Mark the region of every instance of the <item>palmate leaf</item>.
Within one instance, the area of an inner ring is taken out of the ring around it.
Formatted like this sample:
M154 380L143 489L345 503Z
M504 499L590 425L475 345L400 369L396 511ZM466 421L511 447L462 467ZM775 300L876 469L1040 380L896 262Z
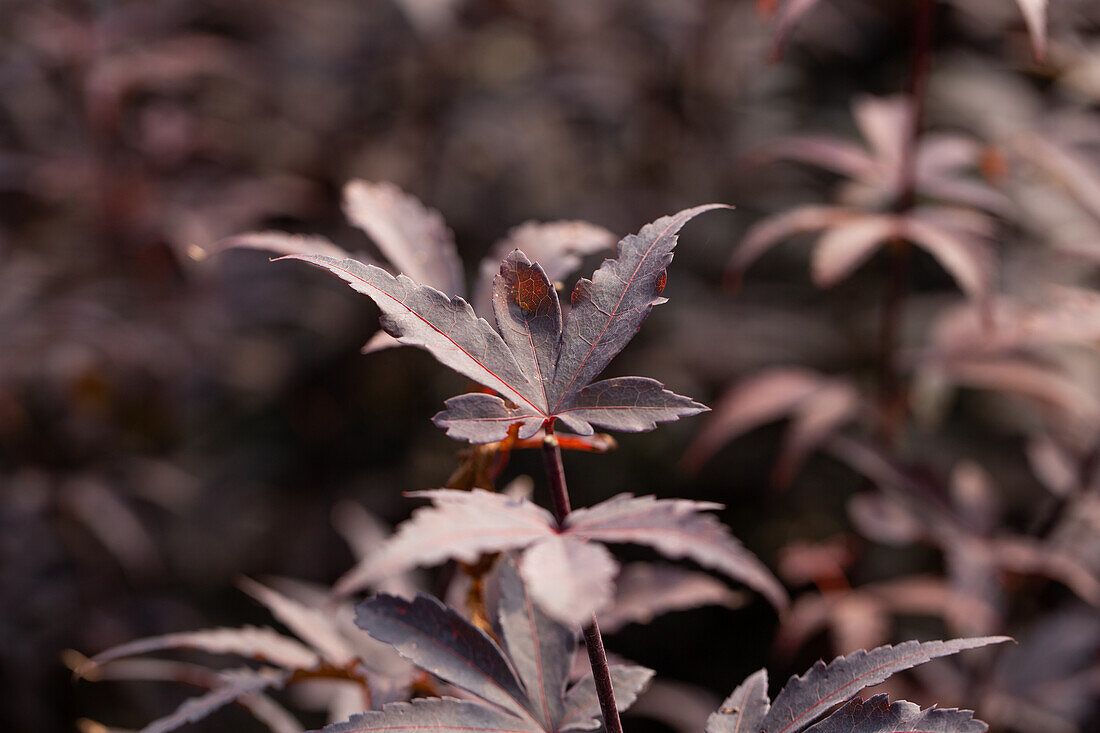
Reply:
M474 562L483 554L525 547L542 538L552 536L555 520L549 512L528 501L478 489L464 491L442 490L415 492L410 496L431 499L433 506L416 509L411 518L400 525L393 536L374 553L365 558L335 584L334 591L341 596L353 593L375 582L418 566L429 566L451 558L464 562Z
M376 639L387 642L421 668L479 697L478 701L431 699L385 705L382 710L364 713L325 729L325 733L408 730L462 730L498 733L557 733L567 730L589 730L599 727L600 710L591 676L566 689L576 645L575 632L545 616L533 602L512 559L505 559L499 569L499 623L504 649L459 614L423 594L410 601L382 594L358 604L357 623ZM620 711L630 705L652 675L652 671L635 665L613 665L611 669Z
M455 438L480 443L504 440L511 425L519 425L519 438L530 438L542 425L560 420L568 429L582 435L592 435L595 426L627 431L651 430L657 424L700 412L706 407L668 391L655 380L632 377L590 383L629 342L660 298L679 229L696 215L723 205L698 206L658 220L620 241L617 259L607 259L590 280L581 280L573 291L571 311L563 319L557 293L545 270L517 249L505 258L494 281L492 299L497 331L478 317L462 298L449 298L437 289L353 260L306 254L289 256L328 269L374 300L382 311L382 327L401 342L425 348L442 363L486 387L496 394L469 394L450 399L433 421Z
M983 733L989 728L985 723L973 718L973 712L968 710L930 708L922 711L918 705L905 701L890 703L887 695L881 694L872 697L865 702L858 696L832 715L808 729L807 733Z
M645 544L672 558L687 558L758 590L778 609L787 605L786 592L764 565L741 545L715 517L700 512L721 508L718 504L680 500L666 500L622 494L593 507L575 510L560 528L550 514L528 502L480 490L466 491L439 489L410 495L432 499L433 506L420 508L377 553L365 559L336 585L340 593L351 593L389 576L420 565L434 564L450 558L471 562L483 554L510 550L521 551L520 568L530 593L542 609L561 623L579 625L611 601L612 580L619 566L601 543Z
M652 547L670 558L688 558L703 566L716 570L760 592L777 608L784 608L788 598L782 586L760 561L740 544L716 517L700 512L724 508L719 504L676 499L658 499L652 496L634 497L628 494L621 494L595 506L576 510L567 517L563 531L580 539L616 543L640 544Z
M378 640L390 644L403 656L435 676L520 715L526 715L526 696L514 669L497 644L486 634L432 597L420 594L411 602L386 594L379 594L356 606L356 623Z
M564 323L561 353L555 369L551 403L554 411L567 407L570 400L604 369L635 335L654 305L665 301L660 297L665 285L666 270L672 259L679 229L697 215L718 208L730 208L720 204L708 204L689 209L659 219L643 227L637 235L628 235L618 244L618 258L605 260L590 280L583 279L577 283L571 298L573 307Z
M861 650L843 657L838 657L828 664L820 660L802 676L792 676L785 687L776 697L764 718L761 730L771 733L795 733L805 728L836 704L849 700L865 688L882 682L896 673L919 665L939 657L951 655L964 650L1010 641L1010 637L997 636L925 642L910 641L894 646L883 646L870 651Z

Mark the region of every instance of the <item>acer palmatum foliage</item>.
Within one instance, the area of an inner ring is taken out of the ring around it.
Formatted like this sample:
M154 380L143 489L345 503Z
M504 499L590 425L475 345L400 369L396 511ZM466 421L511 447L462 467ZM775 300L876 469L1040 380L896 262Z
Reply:
M411 601L381 594L358 604L356 623L373 637L390 645L417 666L475 696L474 701L443 698L415 700L411 703L393 703L326 728L326 733L407 730L421 730L425 727L479 731L514 731L518 733L556 733L571 730L591 730L599 727L600 705L590 677L574 681L569 678L577 643L575 632L543 614L529 596L529 590L511 560L503 560L498 568L499 604L494 618L499 643L453 610L422 594ZM652 671L636 665L622 664L610 666L620 710L628 708L653 675Z
M520 569L533 597L546 612L564 624L579 625L612 602L613 581L620 567L602 543L625 543L649 546L669 557L690 559L760 591L777 609L786 606L786 591L759 560L741 545L721 522L703 512L721 507L711 503L619 495L592 507L573 511L560 526L549 512L529 502L479 490L470 492L443 489L412 494L432 500L433 506L418 509L410 520L401 525L392 539L337 582L336 590L346 595L415 566L437 564L449 558L472 563L484 554L520 550Z
M927 731L937 733L972 733L986 730L985 724L972 720L970 711L922 711L911 703L901 702L889 706L885 696L875 696L866 704L852 700L863 689L883 682L894 674L938 658L969 649L1010 641L1009 637L981 637L948 641L908 642L894 646L883 646L870 651L861 650L826 664L820 660L802 676L792 676L774 700L769 699L767 671L762 669L747 678L709 719L706 727L707 733L739 733L743 731L756 731L760 733L796 733L801 730L882 733L905 731ZM851 699L850 703L816 725L809 727L834 706ZM904 727L918 720L923 724L933 720L938 727Z
M701 412L706 407L664 389L658 381L641 377L624 377L592 382L637 333L653 306L665 302L661 296L679 229L697 214L723 206L715 204L689 209L657 220L619 242L618 258L605 260L591 280L581 279L573 290L570 311L563 317L555 288L543 268L517 249L506 257L492 283L494 327L461 298L359 261L314 254L289 256L327 269L373 300L382 311L382 328L399 342L427 349L438 361L495 393L472 393L450 399L433 421L455 438L481 444L505 439L511 426L519 425L519 438L529 438L544 426L559 421L573 432L589 436L598 427L630 432L650 430L658 424Z

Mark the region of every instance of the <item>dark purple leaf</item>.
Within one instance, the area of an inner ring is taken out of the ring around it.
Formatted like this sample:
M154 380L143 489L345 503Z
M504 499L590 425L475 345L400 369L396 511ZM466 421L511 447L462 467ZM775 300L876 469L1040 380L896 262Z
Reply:
M349 720L325 727L320 733L368 733L374 731L384 731L388 733L421 733L425 731L484 733L534 733L540 729L533 721L521 719L502 711L474 702L445 698L423 698L407 702L396 702L387 704L380 710L374 710L352 716Z
M435 676L528 719L526 696L512 666L494 641L482 631L432 597L420 594L411 602L394 596L379 594L360 603L356 608L356 623L374 638L392 645L401 655Z
M751 675L728 696L719 709L709 717L706 723L706 733L759 733L763 728L763 722L770 708L768 693L768 677L766 669L761 669Z
M541 397L539 405L545 408L562 337L562 315L556 291L541 266L528 260L523 252L514 249L501 263L499 274L494 278L492 304L498 330L515 358L527 380Z
M500 563L499 580L499 621L503 640L509 655L528 693L529 706L545 730L553 730L564 714L564 697L572 660L577 644L576 634L571 629L550 619L534 601L512 560L507 559Z
M664 389L664 385L655 380L641 377L618 377L590 384L568 400L556 414L572 431L585 435L593 433L592 425L606 429L636 432L652 430L658 423L672 421L708 410L705 406L685 397Z
M519 425L518 437L522 439L531 438L545 423L545 416L526 405L512 406L498 396L484 393L469 393L447 399L444 404L445 409L433 416L432 421L436 426L444 429L449 437L474 443L484 443L504 440L508 435L509 428L513 425Z
M684 210L676 214L659 219L619 242L617 259L606 259L590 280L583 279L577 283L572 296L572 309L564 322L561 352L555 371L549 407L555 412L598 375L635 335L654 305L661 303L667 267L671 263L679 229L698 214L725 206L718 203Z
M808 729L806 733L983 733L989 728L985 723L973 718L973 712L968 710L931 708L922 711L918 705L905 701L898 701L891 704L887 695L881 694L872 697L865 702L858 696L827 718Z
M417 566L434 564L450 558L473 563L483 554L524 547L539 539L552 536L555 520L551 514L533 503L482 490L465 491L441 489L433 491L417 492L411 495L431 499L435 506L418 508L411 518L400 526L393 537L336 583L334 592L343 595L357 591L379 580Z
M494 283L494 307L500 334L475 315L467 303L401 276L395 278L379 268L318 255L292 256L330 270L380 305L383 328L402 342L426 348L443 364L489 388L498 395L469 394L449 400L434 421L453 437L484 444L506 438L510 426L519 424L520 439L532 437L544 423L559 416L568 428L585 436L593 432L592 423L629 431L651 430L657 424L701 411L703 406L664 390L658 382L636 378L612 380L584 389L636 333L652 306L659 303L678 230L695 215L722 205L706 205L660 219L620 242L618 260L606 260L591 281L582 280L574 293L575 306L563 324L556 292L545 272L518 250L506 258Z
M1008 636L924 642L911 641L894 646L884 646L870 651L860 650L845 657L838 657L828 664L820 660L804 675L791 677L784 689L777 695L764 721L763 728L768 733L795 733L805 728L834 705L850 699L867 687L882 682L895 673L924 663L936 658L957 653L964 650L1010 641Z
M782 609L788 602L786 592L764 565L732 536L727 527L711 515L700 514L702 511L722 508L718 504L680 500L661 500L654 497L634 497L628 494L622 494L593 507L576 510L567 519L564 526L568 534L585 539L593 539L605 542L641 544L653 547L668 557L676 558L687 557L705 567L716 569L762 593L777 608Z
M593 730L600 727L601 711L592 676L590 674L571 687L565 698L565 713L558 726L556 731L579 730ZM653 677L654 672L644 667L628 664L612 664L610 670L617 708L620 712L628 709Z

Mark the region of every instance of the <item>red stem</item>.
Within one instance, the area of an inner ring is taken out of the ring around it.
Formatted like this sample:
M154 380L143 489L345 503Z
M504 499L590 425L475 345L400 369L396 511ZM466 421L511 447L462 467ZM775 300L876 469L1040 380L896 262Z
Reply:
M614 691L608 662L596 616L593 614L591 621L583 630L584 637L598 697L607 733L624 733L616 704ZM571 510L560 447L556 436L553 431L552 423L548 422L545 427L546 436L543 441L543 454L546 470L550 485L554 513L559 524L563 523Z

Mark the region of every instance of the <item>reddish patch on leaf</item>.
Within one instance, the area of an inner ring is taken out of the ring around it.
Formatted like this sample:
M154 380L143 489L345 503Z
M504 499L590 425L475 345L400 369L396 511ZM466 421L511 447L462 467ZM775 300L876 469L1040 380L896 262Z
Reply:
M667 280L667 270L663 271L657 276L655 284L655 294L660 295L663 291L665 287Z
M515 278L511 284L510 293L513 301L526 313L533 313L549 296L549 290L545 280L539 277L535 270L531 268L518 271Z

